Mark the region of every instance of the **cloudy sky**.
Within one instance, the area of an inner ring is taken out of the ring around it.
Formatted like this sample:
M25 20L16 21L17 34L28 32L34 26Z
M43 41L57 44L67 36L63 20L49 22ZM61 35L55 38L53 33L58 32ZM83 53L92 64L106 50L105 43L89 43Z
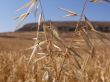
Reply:
M50 19L54 21L67 21L78 20L79 18L80 17L66 18L66 19L62 17L66 15L66 13L58 9L61 7L71 10L72 10L80 14L80 12L81 12L84 1L85 0L43 0L43 4L44 12L46 13L44 13L47 20L51 20ZM14 18L15 18L26 11L27 10L23 10L19 12L16 12L16 10L20 8L22 6L30 1L31 0L0 0L1 1L0 4L0 32L5 32L14 31L16 26L17 25L19 21L14 20ZM105 3L107 2L102 3L98 3L94 4L89 2L88 5L88 6L85 13L87 17L91 20L96 21L110 21L110 3ZM28 17L28 19L21 25L27 24L25 23L35 22L35 18L34 18L33 14Z

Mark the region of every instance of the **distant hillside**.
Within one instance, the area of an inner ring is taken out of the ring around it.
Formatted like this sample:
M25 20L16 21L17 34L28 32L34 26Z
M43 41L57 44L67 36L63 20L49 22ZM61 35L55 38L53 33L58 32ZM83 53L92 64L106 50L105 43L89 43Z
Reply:
M24 25L24 26L17 30L15 31L19 32L20 30L20 32L25 31L36 31L37 29L37 25L39 24L35 23L31 23Z
M60 31L74 31L75 29L75 27L77 23L76 21L72 22L52 22L52 26L53 24L56 28L57 29ZM101 31L106 32L110 32L110 22L92 22L93 26L94 24L95 29ZM22 32L26 31L27 32L32 31L36 31L37 29L38 24L36 23L30 23L23 26L23 27L15 31L18 32ZM43 30L41 25L40 31L44 31ZM46 22L47 25L49 25L49 22Z

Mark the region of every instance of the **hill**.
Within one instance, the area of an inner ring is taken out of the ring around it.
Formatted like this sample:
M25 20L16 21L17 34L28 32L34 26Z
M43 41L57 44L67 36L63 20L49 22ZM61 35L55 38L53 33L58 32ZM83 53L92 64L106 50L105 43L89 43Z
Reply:
M64 21L60 22L51 22L54 27L55 25L56 29L58 29L60 31L74 31L75 29L75 27L77 23L77 21L72 22L70 21ZM104 32L110 32L110 22L92 22L92 23L94 26L96 30ZM17 32L21 32L28 31L26 32L32 31L36 31L37 29L38 24L36 23L31 23L24 25L24 26L17 30L15 31ZM40 31L43 31L43 29L41 26ZM47 25L49 25L49 22L46 22Z

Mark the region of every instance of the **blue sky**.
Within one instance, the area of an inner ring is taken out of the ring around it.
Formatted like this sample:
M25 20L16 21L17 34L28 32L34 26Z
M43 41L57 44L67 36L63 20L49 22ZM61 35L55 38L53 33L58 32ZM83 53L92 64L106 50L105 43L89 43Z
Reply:
M58 9L59 8L61 7L72 10L78 13L80 13L81 12L84 0L43 0L43 6L45 14L46 19L48 20L52 19L50 20L59 21L66 21L70 20L70 21L74 20L78 20L79 19L78 17L70 18L66 18L66 19L62 17L66 14L66 13ZM24 10L23 10L20 12L16 12L17 8L18 9L25 4L31 0L1 0L0 3L0 12L1 10L0 15L0 32L5 32L14 31L16 26L18 23L19 22L13 19L15 18L24 12L26 11ZM101 4L97 3L98 4L89 3L85 13L87 17L91 20L96 21L110 21L110 3L99 3ZM34 20L34 16L32 15L21 25L23 25L30 22L35 22Z

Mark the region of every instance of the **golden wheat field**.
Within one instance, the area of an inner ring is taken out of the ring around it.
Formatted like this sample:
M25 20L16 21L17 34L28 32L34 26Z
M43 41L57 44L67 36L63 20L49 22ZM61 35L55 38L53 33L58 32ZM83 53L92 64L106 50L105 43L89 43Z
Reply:
M102 38L102 40L99 39L93 36L95 36L94 34L91 38L92 43L95 47L94 51L93 56L88 55L89 51L88 47L87 46L81 37L79 37L73 33L68 32L66 33L60 33L61 37L64 38L65 45L69 45L71 38L73 38L73 42L74 48L71 52L65 53L67 54L69 53L69 55L61 54L62 52L56 50L59 49L56 45L55 48L56 48L51 54L51 51L49 51L51 55L49 58L47 54L47 57L43 58L44 57L44 53L42 52L40 52L34 55L29 64L29 59L32 52L32 50L27 48L31 47L34 43L35 42L31 39L35 37L36 33L37 32L18 32L16 33L1 33L0 36L0 82L110 82L110 41L108 41ZM108 33L104 33L105 36L110 37L110 34ZM72 56L73 51L76 55L74 56ZM43 51L46 53L44 49ZM53 61L51 60L52 58L53 60ZM41 36L42 38L42 33Z

